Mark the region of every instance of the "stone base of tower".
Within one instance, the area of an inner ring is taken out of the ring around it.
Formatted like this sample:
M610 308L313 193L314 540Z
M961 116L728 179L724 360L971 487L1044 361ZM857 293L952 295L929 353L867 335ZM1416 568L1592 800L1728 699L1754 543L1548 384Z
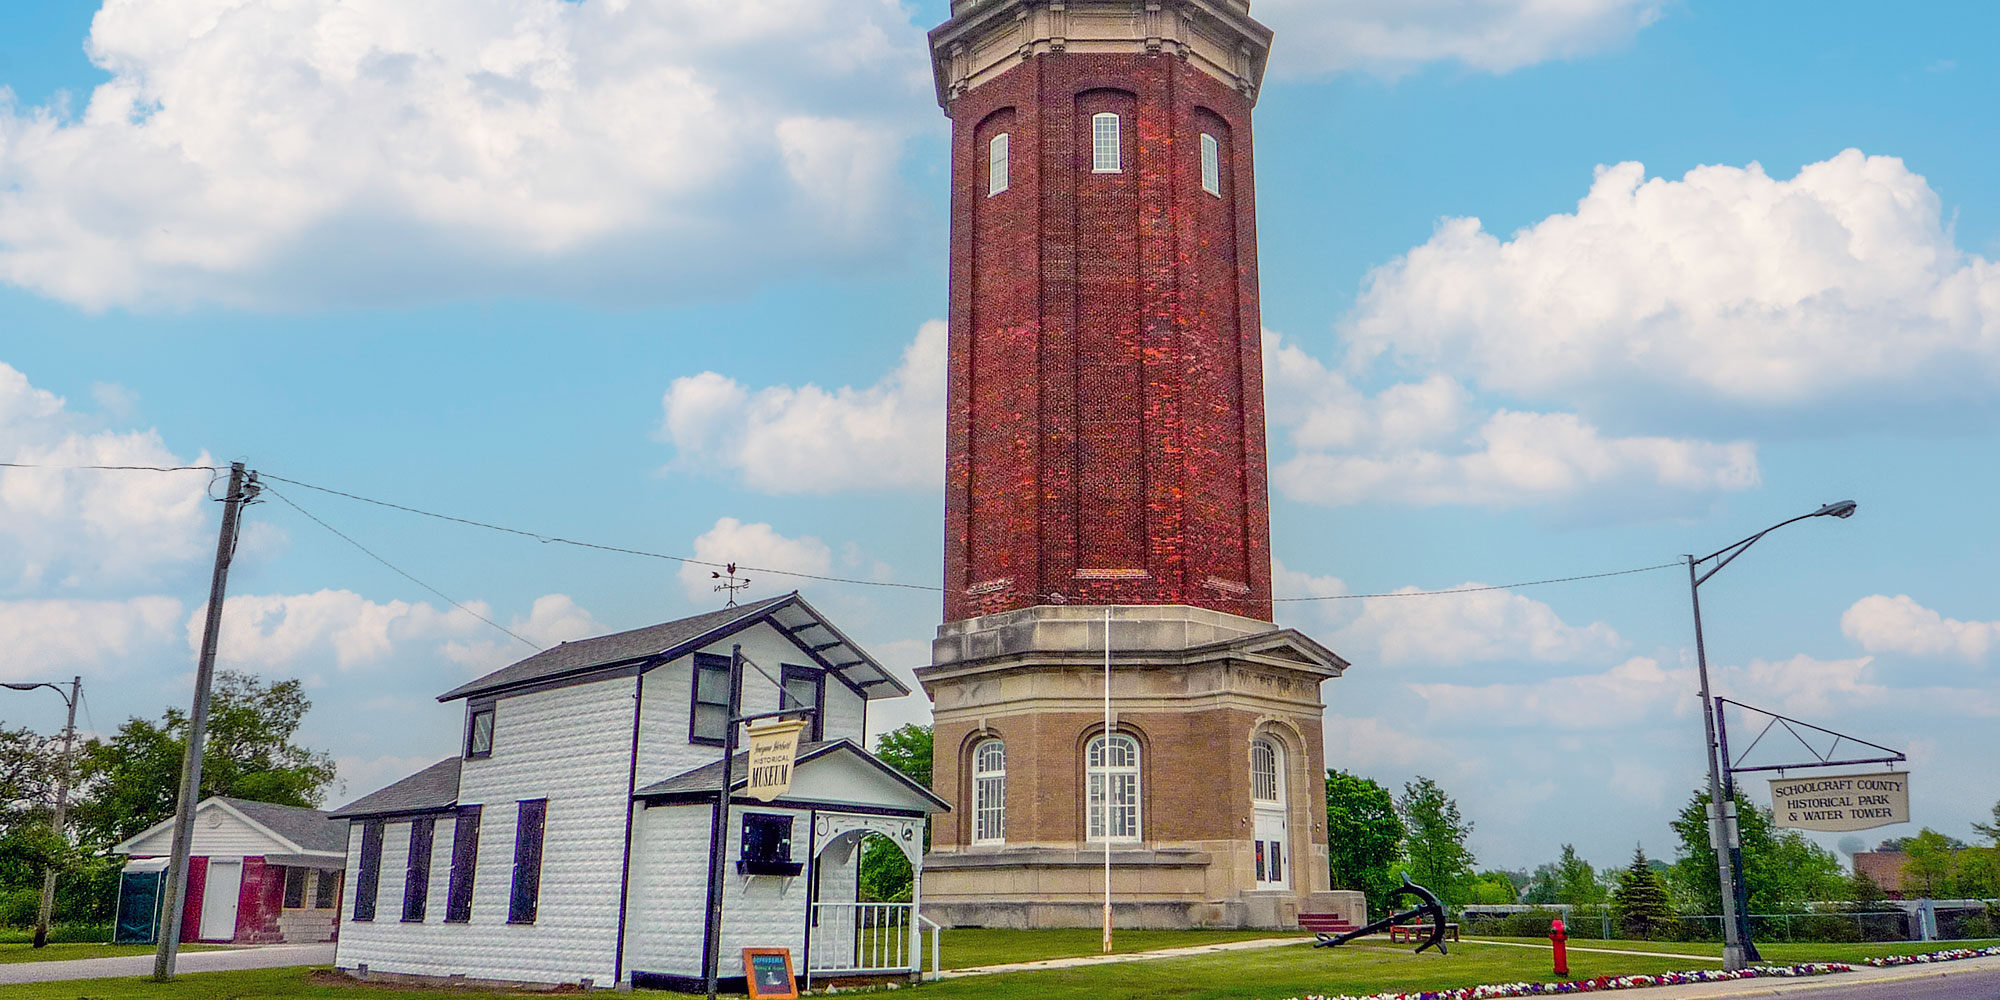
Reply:
M1137 751L1124 779L1098 773L1098 788L1113 788L1136 772L1137 835L1112 842L1110 876L1115 924L1125 928L1296 928L1298 913L1357 910L1349 894L1328 892L1321 684L1344 671L1346 661L1298 632L1252 619L1184 606L1042 606L948 623L940 629L931 666L917 672L934 704L934 790L954 804L954 813L935 818L923 886L925 913L948 926L1081 927L1101 925L1105 880L1105 846L1093 830L1091 745L1105 735L1106 613L1110 615L1111 732Z

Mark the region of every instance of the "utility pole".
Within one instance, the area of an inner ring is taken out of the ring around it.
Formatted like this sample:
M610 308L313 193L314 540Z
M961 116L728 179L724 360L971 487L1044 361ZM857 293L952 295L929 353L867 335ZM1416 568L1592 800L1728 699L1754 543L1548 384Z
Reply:
M191 710L175 822L171 861L166 873L162 917L153 978L164 983L174 978L194 823L194 813L199 793L214 666L229 568L236 547L241 507L255 498L260 490L254 472L246 475L242 462L232 462L212 578L203 638L198 657L195 692Z
M72 767L71 754L75 731L76 711L80 688L80 676L74 676L70 688L67 720L62 742L61 765L52 828L67 841L66 830L66 815L70 776ZM45 868L36 928L33 939L33 948L45 948L52 916L57 875L55 865Z

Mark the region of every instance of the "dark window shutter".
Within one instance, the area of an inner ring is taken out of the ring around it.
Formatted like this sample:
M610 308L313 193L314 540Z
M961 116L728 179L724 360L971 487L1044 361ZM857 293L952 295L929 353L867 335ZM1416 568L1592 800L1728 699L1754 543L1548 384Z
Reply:
M405 922L423 922L425 918L436 820L430 816L412 821L401 919Z
M477 859L481 812L481 806L459 806L454 833L450 879L447 898L446 922L469 922L471 914L472 896Z
M355 899L352 919L357 922L372 921L375 916L384 832L384 825L382 820L367 820L362 825L361 853L355 888Z
M524 924L536 922L547 799L519 801L508 923Z
M297 867L285 867L284 872L284 885L282 907L288 909L303 908L305 904L306 884L308 869Z

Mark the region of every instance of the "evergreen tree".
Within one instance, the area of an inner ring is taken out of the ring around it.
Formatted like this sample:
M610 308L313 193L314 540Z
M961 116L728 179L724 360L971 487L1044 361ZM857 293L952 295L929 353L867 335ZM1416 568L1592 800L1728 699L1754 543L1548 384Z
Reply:
M1461 904L1466 901L1466 890L1472 878L1475 858L1465 845L1474 825L1463 818L1456 803L1430 778L1420 776L1406 784L1404 796L1398 804L1406 829L1406 852L1411 880L1430 889L1446 903Z
M1992 811L1994 823L1990 824L1973 823L1972 827L1977 834L1991 840L1993 848L2000 849L2000 801L1996 801Z
M1885 906L1887 895L1881 886L1865 872L1857 870L1850 881L1850 893L1851 907L1854 911L1863 913L1880 912L1890 908Z
M1666 881L1652 865L1641 846L1635 852L1634 860L1620 875L1618 886L1612 897L1613 909L1620 926L1626 935L1642 939L1649 939L1671 927L1675 920L1675 911Z
M1402 857L1405 830L1390 791L1371 779L1336 770L1327 771L1327 824L1331 878L1333 888L1361 891L1367 896L1371 909L1378 910L1386 904L1389 891L1399 884L1395 871Z

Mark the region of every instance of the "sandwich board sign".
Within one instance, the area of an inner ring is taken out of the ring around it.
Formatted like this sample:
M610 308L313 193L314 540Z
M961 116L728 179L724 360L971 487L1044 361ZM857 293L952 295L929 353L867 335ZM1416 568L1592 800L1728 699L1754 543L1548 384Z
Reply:
M1771 780L1775 825L1780 828L1833 832L1858 831L1910 821L1908 771Z
M750 741L746 795L763 802L771 802L788 791L791 782L799 736L806 726L806 721L794 719L777 721L749 726L748 733Z
M748 996L756 1000L795 1000L799 995L793 971L790 950L783 948L744 948L743 955Z

